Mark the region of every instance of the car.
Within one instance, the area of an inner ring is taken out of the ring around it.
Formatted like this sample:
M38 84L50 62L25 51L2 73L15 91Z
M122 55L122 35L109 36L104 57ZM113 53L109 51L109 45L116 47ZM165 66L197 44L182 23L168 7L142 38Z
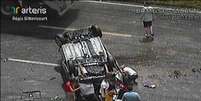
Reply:
M63 78L64 82L68 81L69 79L76 78L81 84L87 86L84 84L91 84L94 86L95 92L98 95L101 81L104 79L106 73L109 72L113 72L114 70L118 70L118 63L107 49L106 47L101 40L102 34L102 32L100 28L96 25L92 25L88 27L83 29L72 31L66 31L61 34L56 35L56 36L55 40L60 52L62 57L61 68L61 74Z
M79 73L86 71L86 75L85 79L83 76L82 80L84 80L88 78L98 78L96 77L105 75L106 71L111 72L112 72L114 67L115 69L118 65L116 61L107 49L105 45L101 42L102 32L98 26L94 25L93 25L87 28L73 31L68 31L57 35L55 40L60 49L60 52L62 56L62 70L63 68L65 78L64 81L68 80L69 78L81 76L81 74Z
M60 34L57 34L55 40L56 43L59 48L59 52L60 52L62 57L61 66L61 74L64 81L65 83L69 80L75 79L78 80L81 87L79 88L84 92L88 92L83 94L85 94L89 93L94 94L95 92L96 96L100 96L100 87L101 83L105 77L106 74L112 74L113 80L120 83L121 84L116 86L126 85L125 81L128 81L132 83L131 78L135 83L135 80L138 76L136 71L133 68L125 66L124 65L120 66L116 60L111 54L101 40L102 36L102 32L100 28L96 25L92 25L88 27L83 29L72 31L66 31ZM129 71L133 71L134 75L125 75L130 73L126 72L124 68L129 68ZM126 78L129 78L129 80L126 80ZM114 89L118 89L118 86L117 88Z

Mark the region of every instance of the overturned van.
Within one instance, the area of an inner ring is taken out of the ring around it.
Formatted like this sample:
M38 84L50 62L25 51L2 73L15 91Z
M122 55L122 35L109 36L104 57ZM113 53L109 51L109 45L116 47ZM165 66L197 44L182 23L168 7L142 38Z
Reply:
M108 51L105 45L101 42L102 33L100 29L100 28L95 25L93 25L83 29L72 31L68 31L57 35L55 40L60 49L59 49L62 56L62 68L61 66L62 71L62 75L64 82L72 78L74 78L78 79L79 83L86 86L85 84L94 86L95 92L97 95L99 92L100 84L104 77L107 72L112 72L115 68L115 71L118 67L118 65L116 61L113 57Z
M115 68L119 65L117 63L112 56L107 50L105 46L102 42L101 40L102 34L101 29L94 25L91 26L85 29L77 30L69 32L65 32L56 36L56 42L59 47L60 47L60 51L63 58L62 63L62 68L64 72L65 80L69 79L69 78L81 76L80 80L85 80L97 78L102 78L107 71L109 72L113 71L113 68ZM82 76L84 75L85 77Z

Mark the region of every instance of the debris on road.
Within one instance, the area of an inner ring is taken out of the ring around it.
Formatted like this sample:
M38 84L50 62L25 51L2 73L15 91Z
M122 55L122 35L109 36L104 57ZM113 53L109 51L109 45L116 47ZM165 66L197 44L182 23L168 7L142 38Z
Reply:
M153 75L148 75L148 78L155 79L159 79L160 78L158 74L151 74Z
M194 72L195 74L196 70L195 67L194 69L193 67L192 72Z
M21 99L25 101L35 101L37 99L41 99L42 98L41 93L41 91L24 91L23 93L22 91Z
M182 76L182 74L179 70L175 70L173 76L174 74L174 78L178 78Z
M146 81L143 82L144 87L151 88L156 88L156 84L155 84L151 81L146 80Z
M197 73L201 73L201 68L193 68L192 71L194 73L199 72Z
M186 77L187 75L188 74L181 72L183 71L175 70L174 71L169 73L168 76L169 78L173 78L178 79L182 77Z
M57 78L55 77L53 77L48 80L53 80Z
M64 98L60 97L58 95L50 99L50 101L64 101Z

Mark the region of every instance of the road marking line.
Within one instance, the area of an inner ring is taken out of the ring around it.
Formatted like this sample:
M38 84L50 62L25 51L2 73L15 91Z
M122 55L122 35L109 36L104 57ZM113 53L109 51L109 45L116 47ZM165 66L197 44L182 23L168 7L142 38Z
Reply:
M39 25L39 27L43 28L54 29L62 30L73 31L77 29L69 28L59 27L55 26L51 26Z
M71 28L67 28L54 26L51 26L39 25L39 27L44 28L54 29L63 30L72 31L77 29ZM128 34L112 33L113 32L103 32L103 34L108 35L118 36L123 37L132 37L132 35Z
M53 66L61 66L59 64L49 63L37 61L24 60L20 59L8 58L7 59L8 61L19 62L23 63L36 64L40 65Z
M106 4L115 5L124 6L137 7L145 7L141 5L128 4L116 3L109 2L97 1L79 1L82 2L86 2L93 3Z
M115 33L107 32L103 32L103 34L108 35L118 36L123 37L131 37L133 36L129 34L125 34Z
M104 4L115 5L122 6L135 7L145 7L142 5L129 4L117 3L108 2L98 1L81 1L79 2L84 2L95 3ZM162 7L152 7L156 9L170 10L179 10L176 8L177 9L172 8ZM197 13L201 14L201 11L195 10L191 10L191 12L196 13ZM183 11L181 8L180 11Z

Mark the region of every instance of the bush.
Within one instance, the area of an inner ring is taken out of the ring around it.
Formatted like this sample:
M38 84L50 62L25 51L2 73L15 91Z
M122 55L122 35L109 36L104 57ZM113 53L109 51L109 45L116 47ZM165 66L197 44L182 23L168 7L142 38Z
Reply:
M192 8L196 8L201 9L201 0L102 0L105 1L119 1L128 2L132 2L137 3L144 4L144 2L148 2L153 5L157 5L170 6L182 7L183 9L183 7Z

